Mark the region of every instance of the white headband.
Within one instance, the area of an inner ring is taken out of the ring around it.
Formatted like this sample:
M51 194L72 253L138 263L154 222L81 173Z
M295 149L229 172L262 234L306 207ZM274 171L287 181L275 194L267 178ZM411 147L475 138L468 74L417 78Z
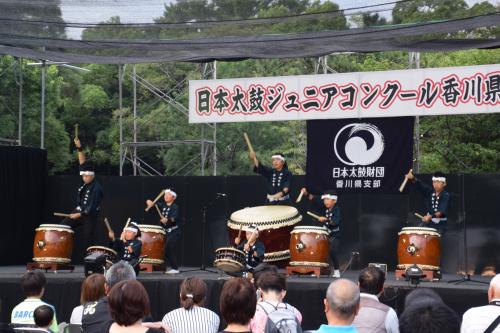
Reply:
M125 229L124 227L124 231L130 231L136 233L139 231L135 228L130 227L126 227Z
M445 183L446 183L446 178L444 177L432 177L432 181L439 181Z
M282 155L272 155L272 159L279 159L283 161L284 163L285 159Z
M193 294L186 294L186 298L193 298Z
M169 193L176 198L177 197L177 193L173 191L170 189L165 189L165 194L168 193Z
M329 194L325 194L321 196L321 199L328 199L337 200L338 198L338 196Z
M96 174L92 171L80 171L80 175L82 176L83 175L93 176Z

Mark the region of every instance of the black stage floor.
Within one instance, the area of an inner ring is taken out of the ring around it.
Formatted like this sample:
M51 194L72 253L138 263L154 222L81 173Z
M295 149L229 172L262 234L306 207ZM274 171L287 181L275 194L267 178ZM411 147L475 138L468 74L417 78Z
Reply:
M229 277L217 273L195 270L195 268L183 268L181 274L172 277L162 273L141 273L139 279L144 285L150 296L152 315L154 319L161 320L164 314L179 306L178 296L180 283L183 279L190 276L197 276L205 280L208 286L208 292L206 306L218 313L219 296L223 283ZM303 329L316 329L320 324L325 322L323 307L323 299L327 288L332 279L327 277L291 276L288 280L288 288L286 301L295 306L303 313ZM74 273L67 272L47 273L48 283L44 300L56 307L58 322L69 321L72 309L79 304L80 285L83 279L83 267L78 266ZM436 290L447 304L455 310L460 316L471 307L487 304L488 285L471 282L459 284L448 283L452 280L459 279L461 276L445 274L440 282L422 282L419 287L427 287ZM21 275L25 272L25 268L21 266L0 267L0 322L9 322L11 309L23 299L19 283ZM386 288L381 300L401 313L403 309L405 295L414 288L407 281L395 279L394 273L390 272L387 277ZM348 271L343 276L356 282L358 271ZM490 278L474 277L474 279L489 283Z

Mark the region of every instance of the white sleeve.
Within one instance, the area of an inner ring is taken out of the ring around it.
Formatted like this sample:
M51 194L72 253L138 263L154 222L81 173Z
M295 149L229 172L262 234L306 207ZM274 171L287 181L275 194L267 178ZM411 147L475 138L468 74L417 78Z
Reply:
M76 307L75 307L72 312L70 319L70 324L74 324L81 325L82 323L83 310L83 306L81 305Z
M397 315L395 311L391 308L387 313L385 321L385 326L387 333L399 333L399 323Z

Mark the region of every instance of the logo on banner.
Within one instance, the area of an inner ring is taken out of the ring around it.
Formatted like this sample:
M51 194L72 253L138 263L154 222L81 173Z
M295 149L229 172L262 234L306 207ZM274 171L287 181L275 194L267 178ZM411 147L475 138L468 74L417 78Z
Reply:
M338 159L343 163L350 166L359 165L365 166L370 165L378 161L384 152L385 144L383 135L379 128L372 124L366 123L352 123L341 128L335 137L334 142L334 152Z

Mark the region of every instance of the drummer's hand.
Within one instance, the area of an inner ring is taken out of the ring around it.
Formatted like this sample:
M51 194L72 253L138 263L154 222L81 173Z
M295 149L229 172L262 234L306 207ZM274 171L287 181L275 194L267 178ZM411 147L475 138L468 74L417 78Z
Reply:
M166 224L168 222L168 218L166 217L162 217L160 220L160 221L162 224Z
M115 238L115 235L113 231L109 231L108 233L108 237L112 240L116 239Z
M77 148L81 148L81 143L79 139L80 138L74 138L74 143Z
M429 214L427 214L427 215L423 217L422 221L425 223L427 223L431 221L432 220L432 216Z
M154 205L153 201L148 199L147 201L146 199L146 204L148 208L152 207Z
M73 214L69 214L70 219L79 219L81 217L81 213L71 213Z
M256 258L258 257L258 253L255 251L254 250L253 257L257 257Z
M410 169L408 173L405 175L406 179L410 180L410 181L415 179L415 177L412 172L412 169Z
M238 245L240 244L241 240L241 238L240 237L236 237L234 241L235 244Z
M319 217L318 221L320 222L324 222L322 223L327 222L327 218L325 217Z
M131 245L129 245L127 249L129 253L133 253L133 249Z
M305 187L301 189L301 193L306 196L308 195L307 189Z
M120 240L124 241L125 239L125 232L123 231L120 236Z
M274 195L274 198L279 198L283 197L284 193L281 191L277 193Z
M250 247L248 243L247 242L244 246L244 251L247 252L249 251Z

